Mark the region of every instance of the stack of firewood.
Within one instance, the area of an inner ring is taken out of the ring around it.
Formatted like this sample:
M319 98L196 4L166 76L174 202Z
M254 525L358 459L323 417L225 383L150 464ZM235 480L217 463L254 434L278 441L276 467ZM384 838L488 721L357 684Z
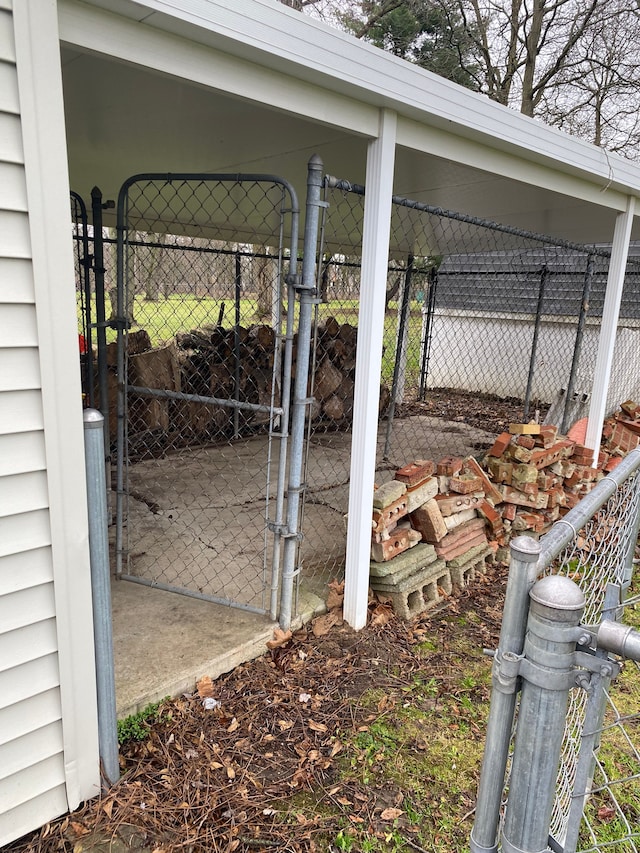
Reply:
M351 424L353 416L357 335L357 327L344 323L340 324L335 318L330 317L316 330L316 345L315 368L312 385L314 401L311 407L311 418L343 426ZM390 397L389 390L381 384L379 403L380 413L387 409Z

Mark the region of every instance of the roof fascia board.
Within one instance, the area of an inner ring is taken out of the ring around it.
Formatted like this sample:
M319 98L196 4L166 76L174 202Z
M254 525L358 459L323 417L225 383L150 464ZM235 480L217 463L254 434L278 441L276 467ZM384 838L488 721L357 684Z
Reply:
M626 195L640 193L640 168L627 160L507 108L374 47L300 14L272 0L137 0L136 6L157 14L139 14L148 24L182 34L186 38L219 48L223 39L228 52L244 58L260 56L260 62L286 73L294 62L296 79L310 81L352 98L395 110L398 114L443 129L530 160L546 164L558 172L568 171L591 181L614 186ZM106 4L110 0L89 0L94 5Z
M597 175L588 181L581 177L531 160L525 160L514 155L447 132L406 119L400 119L398 123L397 144L410 149L421 151L531 185L619 211L626 210L628 197L622 192L609 187L606 182L597 183Z
M61 41L78 48L91 51L190 81L212 89L253 101L364 136L375 137L378 131L379 110L375 106L357 101L310 84L293 76L262 67L222 52L161 30L74 0L62 0L59 5L59 28Z

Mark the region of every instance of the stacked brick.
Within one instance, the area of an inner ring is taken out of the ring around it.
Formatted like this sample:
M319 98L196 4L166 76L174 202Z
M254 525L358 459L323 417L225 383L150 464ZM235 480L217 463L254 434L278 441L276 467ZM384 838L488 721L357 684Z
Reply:
M640 405L630 400L623 403L618 411L605 422L603 430L603 450L609 454L609 458L604 467L607 472L613 469L623 456L640 445Z
M444 457L437 465L428 460L417 460L396 471L394 480L376 489L373 500L372 539L370 578L372 588L388 597L397 613L408 619L434 606L455 587L463 587L484 570L486 559L509 560L509 538L524 533L538 538L582 499L631 450L640 446L640 405L628 400L604 425L602 444L594 464L594 452L571 437L560 435L556 426L535 424L511 424L508 431L499 435L480 464L475 458Z
M436 465L431 460L417 460L397 470L394 480L376 489L373 501L372 540L370 575L372 588L388 597L397 613L408 619L436 604L456 586L461 587L470 582L478 571L483 571L485 560L494 552L487 536L487 530L501 529L501 523L490 499L500 495L477 462L471 456L465 460L448 456Z

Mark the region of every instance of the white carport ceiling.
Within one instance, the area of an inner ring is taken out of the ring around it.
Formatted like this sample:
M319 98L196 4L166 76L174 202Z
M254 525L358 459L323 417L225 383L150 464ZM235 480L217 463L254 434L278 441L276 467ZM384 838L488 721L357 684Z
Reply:
M121 183L139 172L239 172L276 174L294 185L303 206L306 181L306 163L312 154L320 154L328 174L364 184L367 146L378 107L395 108L399 117L394 192L416 200L579 242L603 242L611 240L616 212L623 208L624 195L640 188L638 169L485 100L294 13L274 1L147 0L143 3L60 0L63 73L71 187L87 199L95 184L106 198L116 199ZM216 77L216 63L240 61L246 68L246 80L239 80L232 94L223 73ZM287 51L264 37L265 20L271 24L270 36L275 43L278 32L290 33ZM278 80L294 79L289 110ZM180 50L193 57L197 73L180 65ZM300 86L308 86L308 108L302 116ZM359 227L338 237L359 242ZM331 68L331 52L350 66ZM273 78L273 98L265 97L265 81ZM101 6L124 13L131 21L104 12ZM358 86L352 79L357 71L362 76ZM313 63L327 62L321 73ZM422 88L424 107L416 102Z

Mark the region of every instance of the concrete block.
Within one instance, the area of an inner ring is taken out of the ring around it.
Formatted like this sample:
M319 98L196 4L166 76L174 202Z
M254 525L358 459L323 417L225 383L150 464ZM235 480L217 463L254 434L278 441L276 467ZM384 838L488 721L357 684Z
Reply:
M417 587L424 582L434 578L437 582L443 581L441 585L445 590L450 589L446 564L443 560L434 560L433 562L416 570L409 574L397 580L391 576L371 578L371 585L374 589L385 592L399 591L405 592Z
M402 618L409 620L437 605L443 599L443 593L447 595L451 593L452 589L451 577L444 561L437 561L421 572L411 575L395 586L391 586L372 580L372 588L381 592L390 599L394 611Z
M412 548L400 554L391 561L381 563L371 562L370 567L370 575L374 577L392 579L388 582L394 583L395 579L400 580L412 573L419 571L437 560L434 546L427 543L418 543Z
M498 555L500 551L504 552L499 556L504 557L505 550L507 559L501 561L508 561L509 554L507 548L497 549L495 556L491 548L484 546L479 546L477 550L470 551L468 559L456 563L455 565L447 564L450 571L452 583L456 587L463 588L473 582L477 574L484 574L487 558L498 560Z

